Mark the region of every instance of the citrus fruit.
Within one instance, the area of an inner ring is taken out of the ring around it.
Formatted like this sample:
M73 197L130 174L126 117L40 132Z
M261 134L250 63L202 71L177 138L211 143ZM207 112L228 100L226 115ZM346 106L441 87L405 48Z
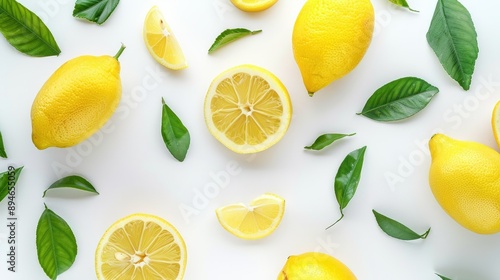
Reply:
M500 101L498 101L495 106L493 110L492 115L491 121L494 137L499 148L500 146Z
M289 126L292 113L292 107L287 90L277 77L265 69L252 65L241 65L229 69L218 75L212 82L209 88L205 99L204 110L206 124L212 135L232 151L243 154L259 152L270 147L282 139Z
M146 46L149 52L157 62L169 69L178 70L188 67L184 54L173 32L165 20L163 15L157 6L153 6L149 11L145 19L143 31L143 35Z
M32 132L32 140L37 149L44 149L50 147L69 147L84 141L103 126L113 114L119 103L122 89L120 75L120 65L117 59L125 48L123 44L116 56L97 56L85 55L69 60L57 69L44 84L35 98L31 110Z
M347 266L332 256L318 252L310 252L297 255L289 256L282 270L279 274L277 280L352 280L356 280L357 278Z
M374 27L374 10L370 0L308 0L303 6L296 19L293 30L292 37L293 54L302 76L304 84L310 96L319 90L353 70L359 63L364 56L370 44Z
M232 4L238 8L243 11L250 12L257 12L265 10L269 8L275 4L278 0L231 0Z
M95 265L98 280L132 280L155 279L178 280L183 279L187 260L187 253L184 240L175 227L160 217L147 214L137 213L125 217L117 221L110 226L100 240L95 255Z
M433 194L440 205L452 218L464 227L476 233L487 234L495 233L500 231L500 154L490 147L477 142L456 140L442 134L436 134L430 139L429 144L432 160L429 176L429 183Z
M232 204L216 209L217 218L224 229L236 236L243 239L259 239L267 236L276 230L282 219L285 208L285 200L277 195L274 194L266 193L254 199L248 206L242 203Z

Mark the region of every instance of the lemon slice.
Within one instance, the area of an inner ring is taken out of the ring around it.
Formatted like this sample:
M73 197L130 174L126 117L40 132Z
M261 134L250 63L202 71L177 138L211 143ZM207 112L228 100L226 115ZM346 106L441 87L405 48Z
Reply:
M253 200L248 206L242 203L228 205L220 208L216 209L216 214L220 223L225 229L239 238L248 239L260 239L274 232L281 222L285 208L285 200L277 195L268 193L266 193Z
M96 272L98 280L116 280L153 279L178 280L182 279L186 268L187 254L186 247L181 235L171 224L159 217L151 215L138 213L130 215L119 220L109 227L101 239L96 250L95 259Z
M289 126L292 113L292 108L289 96L285 87L275 75L265 69L252 65L240 65L227 70L217 76L212 82L206 96L204 108L205 120L208 128L212 135L232 151L243 154L254 153L267 149L279 141L285 134Z
M155 60L164 66L170 69L177 70L183 69L188 66L185 57L179 44L174 34L165 20L162 13L157 6L153 6L147 14L144 24L143 34L146 46L148 50Z
M492 117L491 121L493 133L498 147L500 147L500 101L498 101L495 106L492 113Z
M250 12L257 12L265 10L269 8L275 4L278 0L231 0L232 4L238 8L243 11Z

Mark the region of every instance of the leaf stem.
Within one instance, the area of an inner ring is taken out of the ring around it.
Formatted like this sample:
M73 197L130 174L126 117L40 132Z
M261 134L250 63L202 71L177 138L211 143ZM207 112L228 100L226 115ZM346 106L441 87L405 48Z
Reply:
M114 57L117 61L118 59L121 55L125 49L127 47L122 43L120 48L119 50Z
M428 235L430 232L431 228L429 228L425 233L420 236L422 240L423 239L426 239Z
M344 215L344 214L341 210L341 217L331 225L326 228L325 230L327 230L334 226L336 224L341 220L343 219Z

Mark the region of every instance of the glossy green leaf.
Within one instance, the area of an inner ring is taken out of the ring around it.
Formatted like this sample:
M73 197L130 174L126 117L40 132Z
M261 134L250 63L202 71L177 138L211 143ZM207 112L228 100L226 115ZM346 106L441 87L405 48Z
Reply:
M36 230L36 243L38 260L43 270L50 279L55 279L61 274L70 268L74 262L77 254L77 246L76 239L70 227L65 220L49 209L45 204L45 209L40 218Z
M453 280L450 278L448 278L439 274L436 273L436 275L442 279L443 280Z
M72 175L74 176L69 176L62 178L58 180L52 184L44 191L43 196L44 198L45 196L47 191L52 189L61 188L71 188L89 192L97 194L99 194L90 182L89 182L84 178L80 176Z
M22 171L23 167L15 168L11 166L9 166L7 171L0 173L0 201L2 201L9 193L9 188L15 187Z
M476 31L470 13L461 3L456 0L438 0L436 8L428 31L426 36L429 44L434 51L443 67L450 76L459 83L464 90L469 90L479 50Z
M332 143L345 137L351 136L355 135L355 133L349 134L340 134L333 133L329 134L324 134L320 136L316 139L312 145L304 147L304 149L313 150L321 150L326 147L332 144Z
M421 79L413 77L406 77L398 79L387 84L378 89L367 101L360 114L374 120L384 122L401 120L412 116L420 111L428 105L433 97L439 92L439 89L433 86Z
M94 22L100 25L104 23L109 17L113 12L121 0L77 0L75 4L73 12L73 16L79 18L83 18L89 21Z
M401 7L407 8L409 10L413 12L420 12L411 8L410 7L406 0L389 0L390 2L395 4Z
M335 178L334 189L337 200L340 208L341 216L338 220L327 228L328 229L340 221L344 216L343 210L348 204L355 194L361 177L361 173L364 159L364 155L366 150L366 146L351 152L345 157L340 166L338 170Z
M261 30L252 31L247 29L241 28L236 28L234 29L227 29L220 34L215 40L211 47L209 48L208 52L209 54L226 45L234 41L249 35L254 35L259 33L263 31Z
M1 132L0 133L0 157L5 158L7 158L7 156L4 145L3 140L3 138Z
M27 55L38 57L58 55L61 52L51 32L38 16L14 0L0 0L0 31L10 44L19 51Z
M168 107L163 98L162 99L162 118L161 133L165 144L167 148L170 152L177 160L182 162L185 158L190 144L190 135L187 129L182 122L174 112Z
M407 240L426 239L430 231L430 228L424 233L420 235L401 223L375 211L376 210L372 210L373 213L380 228L388 235L397 239L403 240Z

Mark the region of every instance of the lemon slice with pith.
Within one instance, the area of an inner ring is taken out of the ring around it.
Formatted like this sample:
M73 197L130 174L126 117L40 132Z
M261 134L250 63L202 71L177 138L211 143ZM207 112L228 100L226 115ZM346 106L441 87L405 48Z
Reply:
M292 114L292 108L290 98L285 87L275 75L265 69L252 65L240 65L227 70L216 77L210 86L206 96L204 108L205 118L208 129L214 137L231 150L242 154L253 153L265 150L279 141L285 134L289 126Z
M95 259L96 274L99 280L136 280L151 279L182 280L185 271L187 258L187 251L183 238L173 226L162 218L156 216L145 214L133 214L119 220L109 227L101 239L96 250Z

